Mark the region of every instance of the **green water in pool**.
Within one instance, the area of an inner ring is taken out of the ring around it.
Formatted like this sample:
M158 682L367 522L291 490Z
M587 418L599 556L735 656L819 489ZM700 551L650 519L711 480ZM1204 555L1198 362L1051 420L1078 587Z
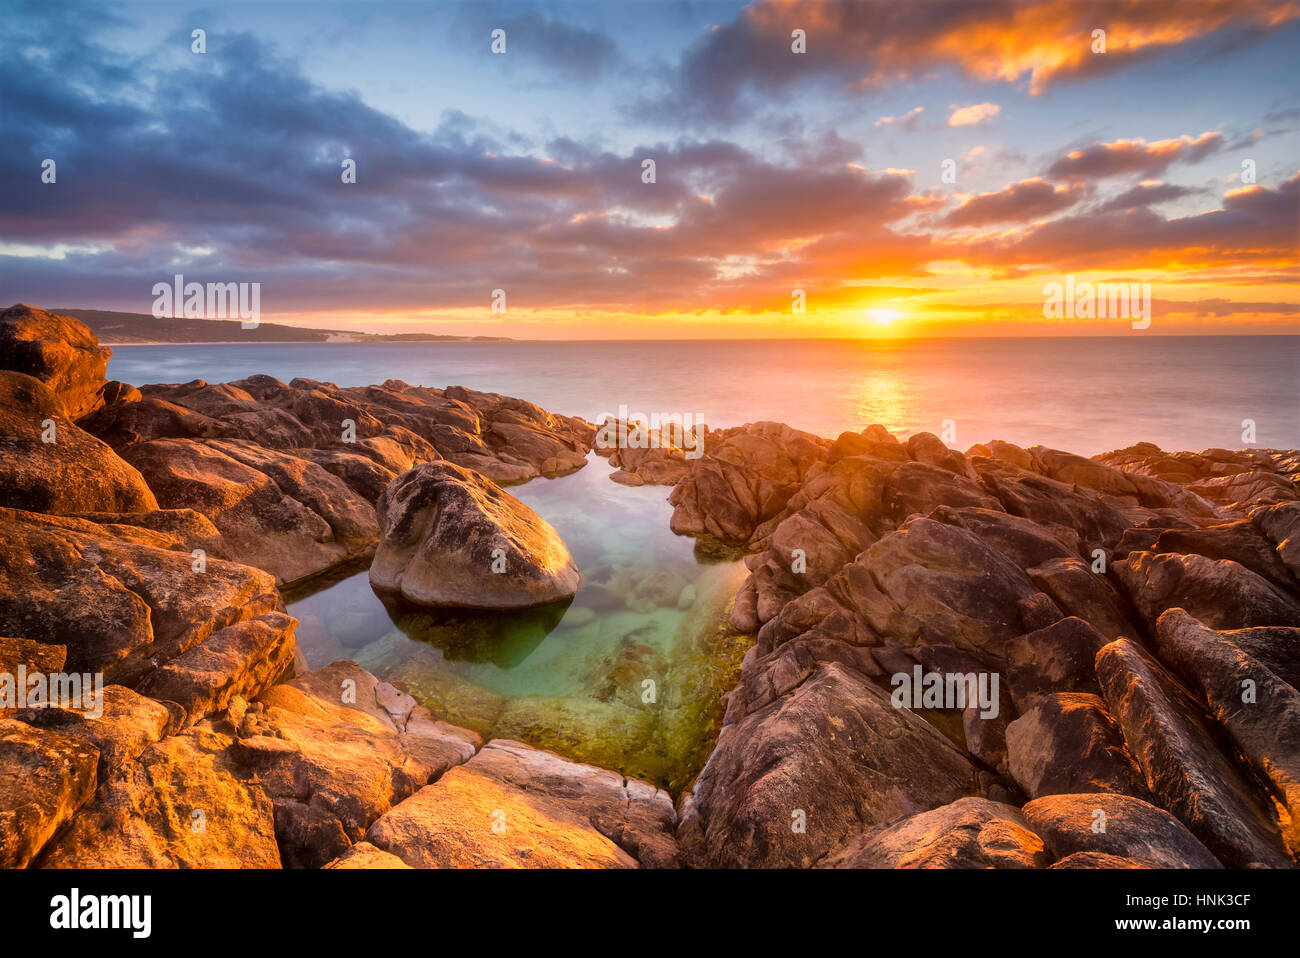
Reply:
M753 640L725 625L730 603L746 572L741 561L701 559L692 540L671 533L667 487L627 487L611 482L608 462L593 455L582 470L556 479L536 479L508 490L558 529L584 576L573 601L524 612L435 614L382 600L371 589L365 567L342 570L289 597L288 611L299 619L298 640L311 668L348 658L408 691L444 720L476 730L485 737L513 738L653 782L674 792L689 784L706 757L720 721L720 697L735 684L741 659Z

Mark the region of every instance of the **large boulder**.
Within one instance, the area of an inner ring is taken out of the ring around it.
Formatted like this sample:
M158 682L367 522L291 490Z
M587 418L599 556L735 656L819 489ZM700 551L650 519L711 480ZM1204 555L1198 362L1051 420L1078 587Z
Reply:
M726 724L683 809L679 836L687 861L698 867L807 867L840 850L854 838L904 815L946 804L978 790L976 769L940 732L910 710L893 708L888 694L856 670L835 662L817 665L805 679L795 672L787 682L775 674L767 684L787 692ZM750 667L761 670L784 668L785 659L780 651Z
M41 381L22 373L0 370L0 506L51 513L113 512L118 513L141 512L158 509L157 500L139 472L119 457L109 446L72 424L55 395Z
M1157 644L1161 657L1203 698L1215 719L1227 730L1240 750L1260 775L1272 783L1288 811L1290 822L1286 835L1293 854L1300 852L1300 692L1245 648L1233 640L1238 633L1210 630L1180 609L1170 609L1157 622Z
M692 463L691 471L676 484L668 500L675 507L670 525L677 534L708 537L731 545L747 545L763 524L782 515L788 503L816 465L825 461L828 442L780 423L762 422L709 434L705 455Z
M1290 867L1293 863L1279 832L1275 809L1266 797L1262 796L1220 747L1216 736L1194 703L1155 658L1130 639L1119 639L1098 652L1096 670L1110 711L1120 725L1129 750L1144 773L1148 787L1158 803L1175 815L1228 867L1242 867L1258 862L1271 867Z
M105 384L105 370L113 350L99 345L97 337L80 321L72 317L56 315L35 307L18 304L0 312L0 369L12 370L38 378L54 393L68 419L77 420L95 411L102 403L101 391Z
M1122 733L1098 696L1078 693L1058 693L1043 696L1032 709L1009 724L1006 733L1009 771L1024 792L1034 798L1046 795L1094 792L1112 792L1150 799L1141 772L1125 747Z
M402 474L387 487L376 504L382 535L368 576L377 591L400 594L403 599L422 606L497 609L527 608L572 597L578 589L579 573L566 545L555 530L531 509L490 480L450 462L430 462Z
M1041 836L1050 850L1061 859L1084 853L1102 854L1120 859L1133 859L1151 867L1213 869L1223 867L1213 854L1177 819L1165 811L1135 797L1108 793L1050 795L1030 801L1021 810L1029 828Z
M1052 860L1041 839L1030 829L1020 811L1013 806L976 797L968 797L938 808L905 818L861 837L826 862L827 867L852 868L978 868L1022 869L1046 867Z
M377 534L366 503L342 481L314 463L242 443L205 442L183 439L160 439L126 446L122 454L142 472L166 509L193 509L209 518L221 534L220 555L267 570L282 582L291 582L318 573L368 550Z
M1300 602L1252 571L1231 560L1213 560L1200 555L1158 554L1142 550L1113 565L1116 575L1147 624L1153 628L1160 615L1170 608L1182 608L1198 620L1215 629L1235 629L1259 626L1300 626Z

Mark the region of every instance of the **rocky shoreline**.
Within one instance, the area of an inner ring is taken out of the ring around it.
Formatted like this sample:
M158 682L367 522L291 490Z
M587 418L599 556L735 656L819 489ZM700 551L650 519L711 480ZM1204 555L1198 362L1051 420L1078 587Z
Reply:
M600 449L595 425L501 395L396 383L350 388L302 379L136 386L104 380L109 351L77 320L21 305L0 312L0 585L0 674L100 674L106 684L100 714L37 703L0 708L0 864L9 867L1012 867L1016 868L1295 867L1300 829L1300 452L1272 450L1165 452L1147 443L1092 458L993 441L959 453L925 432L901 442L878 425L830 440L770 422L699 433L703 456L687 456L681 436L661 435L650 449ZM547 524L522 512L501 487L581 469L590 451L611 456L617 482L671 486L672 528L705 551L744 555L749 574L730 609L731 628L755 635L710 757L681 795L543 750L449 725L406 692L347 661L308 671L279 589L380 552L376 585L442 603L445 564L487 563L497 549L518 580L456 589L452 601L506 607L505 585L540 602L573 594L579 572ZM898 703L899 676L984 679L992 700Z

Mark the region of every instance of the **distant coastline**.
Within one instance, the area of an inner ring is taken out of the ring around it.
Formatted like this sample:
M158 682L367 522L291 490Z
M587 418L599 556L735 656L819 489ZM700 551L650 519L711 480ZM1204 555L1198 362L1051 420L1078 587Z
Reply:
M104 345L213 345L247 343L271 344L326 343L355 344L405 342L511 342L509 337L487 336L463 336L421 333L380 334L318 328L299 327L273 323L261 323L253 329L244 329L238 320L218 320L187 318L158 318L148 314L91 309L57 308L53 313L75 317L87 325Z

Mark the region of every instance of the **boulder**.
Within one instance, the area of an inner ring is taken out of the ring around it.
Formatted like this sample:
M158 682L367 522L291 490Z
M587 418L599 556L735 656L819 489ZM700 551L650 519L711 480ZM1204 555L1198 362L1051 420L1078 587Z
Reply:
M1107 643L1107 639L1088 623L1078 617L1067 617L1045 627L1009 640L1004 647L1007 683L1017 710L1023 714L1029 712L1042 696L1057 692L1091 693L1099 695L1101 690L1096 678L1094 663L1097 652Z
M492 740L465 764L459 765L376 821L366 833L366 841L415 868L470 867L672 867L677 860L672 803L665 792L638 780L564 759L555 754L507 740Z
M226 664L245 661L262 679L232 678L249 695L258 681L273 682L278 677L260 669L269 657L284 663L292 652L292 619L273 613L279 600L270 575L251 568L210 559L203 572L196 572L190 555L58 527L0 517L0 634L20 635L32 641L66 648L66 669L77 672L102 672L107 683L134 687L149 674L218 636L218 644L225 642L222 629L257 618L272 628L253 633L267 643L258 652L239 642L248 658L221 656ZM186 707L198 706L205 679L192 686L196 693Z
M368 576L377 591L400 594L403 599L421 606L517 610L573 597L579 584L579 573L567 547L553 528L529 508L486 478L449 462L431 462L404 473L388 486L377 505L382 536Z
M343 482L313 463L233 444L211 444L187 439L162 439L128 446L122 454L142 472L165 508L190 508L206 516L221 533L221 555L265 569L282 582L291 582L325 570L365 551L374 540L374 527L369 525L366 505ZM262 463L282 478L285 489L272 477L232 456L230 451ZM284 476L291 463L298 467L292 480ZM327 515L314 511L311 504L319 506Z
M893 708L888 694L851 668L835 662L820 666L784 695L724 726L711 756L696 781L678 833L687 860L695 867L806 867L819 862L865 832L907 814L944 805L977 790L975 768L940 732L909 710ZM751 667L766 668L780 661L779 655Z
M1223 867L1183 824L1167 812L1133 796L1100 792L1096 793L1051 795L1030 801L1021 810L1028 827L1041 836L1050 851L1061 859L1080 853L1092 853L1136 860L1154 867L1211 869ZM1094 859L1090 867L1098 867Z
M1217 629L1235 629L1259 626L1300 626L1300 603L1255 573L1232 560L1212 560L1199 555L1156 554L1151 552L1135 552L1113 566L1114 572L1148 626L1154 628L1156 621L1167 609L1179 607L1210 627Z
M17 716L23 722L85 743L99 752L96 781L106 781L119 766L138 757L144 749L177 729L180 711L119 685L110 685L102 689L101 714L96 715L85 710L57 707L30 708L20 711Z
M1042 868L1050 863L1051 857L1040 838L1030 830L1019 810L1013 806L969 796L939 808L910 816L860 837L825 863L828 867L855 868Z
M279 868L280 860L274 837L273 806L259 785L243 781L228 751L232 739L203 724L182 734L170 736L146 748L136 760L121 765L34 863L41 868Z
M1092 792L1113 792L1150 800L1142 774L1125 747L1123 734L1097 695L1068 693L1044 694L1030 711L1010 723L1005 733L1010 774L1026 794L1033 798L1056 794L1072 794Z
M437 721L411 697L378 680L352 662L341 661L265 691L240 718L231 754L243 777L256 780L274 804L275 832L285 867L321 867L361 839L372 822L448 770L470 758L482 743L476 733Z
M141 512L158 509L158 503L142 475L105 444L77 427L66 417L56 396L40 381L22 373L0 370L0 506L49 513L113 512L118 513Z
M105 370L113 350L99 345L97 337L79 320L22 304L0 311L0 368L26 374L41 380L57 397L64 415L71 420L81 419L93 412L102 404L101 391L105 385Z
M1172 609L1162 615L1157 624L1157 645L1160 655L1207 704L1212 716L1226 729L1239 749L1259 774L1273 785L1287 810L1290 821L1285 834L1293 855L1300 852L1300 691L1232 640L1236 633L1210 630L1180 609Z
M85 741L51 731L35 728L14 719L0 719L0 868L24 868L49 840L93 794L97 785L96 768L99 758L98 749Z
M1159 663L1132 640L1119 639L1098 652L1096 669L1109 710L1121 726L1128 749L1144 773L1148 787L1159 804L1174 814L1228 867L1243 867L1256 862L1273 867L1287 867L1293 864L1278 830L1275 810L1222 751L1216 737L1194 703Z

